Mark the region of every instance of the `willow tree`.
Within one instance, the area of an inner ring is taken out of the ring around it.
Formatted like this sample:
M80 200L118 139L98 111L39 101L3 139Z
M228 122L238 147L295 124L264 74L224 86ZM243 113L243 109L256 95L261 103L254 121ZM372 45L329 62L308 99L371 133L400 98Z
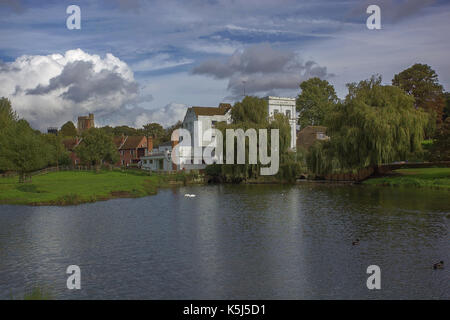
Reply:
M381 77L374 76L370 79L347 85L349 92L344 102L337 105L335 109L326 117L327 134L332 138L323 144L321 157L331 163L320 167L330 170L334 169L355 169L383 164L398 160L404 160L409 154L421 151L421 145L428 120L427 114L414 106L414 98L395 86L381 85Z
M282 114L277 114L270 120L268 116L268 109L267 100L251 96L247 96L240 102L236 102L231 111L232 124L227 124L223 122L216 125L217 129L221 130L224 138L224 147L226 150L226 129L241 129L245 132L249 129L255 129L257 133L259 129L279 129L279 141L280 165L278 177L282 178L291 177L296 177L297 173L294 169L299 166L290 163L296 160L288 151L290 144L290 125L286 116ZM246 163L244 164L227 164L210 166L207 170L208 174L213 175L219 175L227 181L238 182L252 178L259 178L261 164L254 164ZM245 158L247 163L249 158L249 147L246 142L245 151ZM271 149L271 135L268 134L267 149ZM237 148L237 143L235 139L234 144L235 151ZM237 163L237 153L235 152L235 159L234 163Z
M301 91L296 100L296 108L299 113L299 123L302 129L303 128L309 125L323 125L327 113L331 112L332 108L337 104L338 98L333 86L326 80L322 80L318 77L314 77L302 82L300 85Z

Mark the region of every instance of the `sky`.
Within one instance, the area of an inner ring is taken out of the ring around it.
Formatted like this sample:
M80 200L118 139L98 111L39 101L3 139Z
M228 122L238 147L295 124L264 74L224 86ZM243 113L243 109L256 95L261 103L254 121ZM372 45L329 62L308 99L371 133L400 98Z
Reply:
M444 89L450 90L450 1L446 0L304 0L213 0L147 1L139 0L57 1L0 0L0 95L9 98L20 117L25 118L34 128L45 131L47 127L58 127L70 120L76 122L78 116L95 113L96 125L127 125L138 128L149 122L157 122L167 127L184 118L188 106L217 106L221 102L234 102L243 98L244 94L263 97L269 95L296 97L300 92L299 83L312 77L326 79L334 86L341 99L347 94L346 84L370 78L374 74L381 75L384 83L389 85L394 75L416 63L426 63L435 70ZM369 30L366 25L368 6L374 4L381 8L381 30ZM68 29L66 8L71 5L79 5L81 12L81 29Z

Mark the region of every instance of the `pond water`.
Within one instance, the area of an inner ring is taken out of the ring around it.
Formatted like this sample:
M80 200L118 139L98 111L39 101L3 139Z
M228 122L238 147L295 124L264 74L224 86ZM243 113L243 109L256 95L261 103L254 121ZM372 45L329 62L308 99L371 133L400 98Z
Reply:
M119 199L77 206L57 207L0 206L0 299L22 298L25 291L36 286L46 288L57 299L382 299L450 299L450 193L446 191L381 187L303 184L299 185L227 185L191 186L160 190L157 195L136 199ZM81 290L68 290L66 269L70 264L81 267ZM367 290L368 265L378 265L381 269L381 290ZM432 264L443 259L448 265L446 269L433 271ZM360 239L360 245L351 245L356 238ZM185 197L186 192L197 197Z

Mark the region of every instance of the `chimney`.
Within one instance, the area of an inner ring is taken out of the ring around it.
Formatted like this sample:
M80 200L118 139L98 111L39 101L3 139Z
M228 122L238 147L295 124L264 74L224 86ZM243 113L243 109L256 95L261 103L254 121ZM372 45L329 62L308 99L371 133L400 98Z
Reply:
M148 137L147 140L147 154L150 154L151 150L152 152L153 146L153 141L152 137Z
M175 147L179 142L179 137L180 136L176 135L174 140L171 141L172 145L172 152ZM176 171L177 169L177 164L176 164L172 162L172 170Z

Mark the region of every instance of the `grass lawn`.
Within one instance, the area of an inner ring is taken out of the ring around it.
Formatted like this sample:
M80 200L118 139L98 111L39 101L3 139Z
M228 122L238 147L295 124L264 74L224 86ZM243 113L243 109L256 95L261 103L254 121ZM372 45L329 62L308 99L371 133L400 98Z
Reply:
M450 191L450 168L413 168L409 169L400 169L393 171L398 175L376 178L372 178L365 181L362 183L369 185L403 186L426 187L449 189Z
M86 171L63 171L34 176L31 183L24 183L18 184L18 177L0 178L0 204L52 205L68 205L124 197L140 197L157 193L157 187L163 183L164 178L157 175L148 175L144 172L124 171L101 171L97 173Z

